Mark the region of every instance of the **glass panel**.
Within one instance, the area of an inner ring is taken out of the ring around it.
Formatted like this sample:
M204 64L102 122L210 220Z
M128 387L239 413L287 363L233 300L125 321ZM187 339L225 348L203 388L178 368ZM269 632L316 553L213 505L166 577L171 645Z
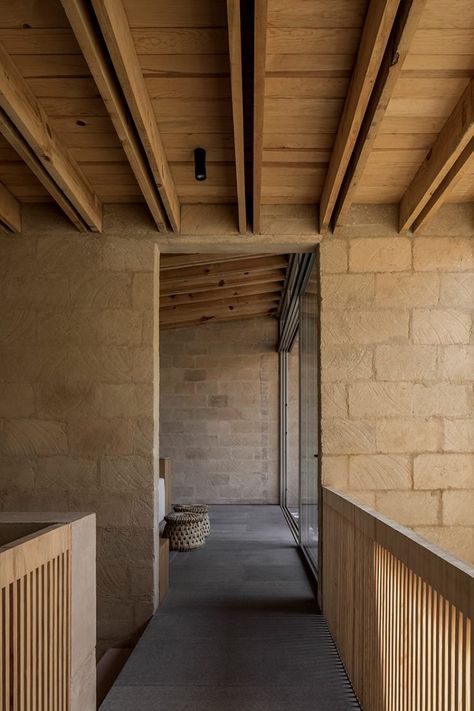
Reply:
M319 296L318 261L313 266L305 292L300 298L299 340L300 356L300 489L301 493L300 506L300 529L301 543L308 557L317 570L318 564L318 509L319 487L319 371Z

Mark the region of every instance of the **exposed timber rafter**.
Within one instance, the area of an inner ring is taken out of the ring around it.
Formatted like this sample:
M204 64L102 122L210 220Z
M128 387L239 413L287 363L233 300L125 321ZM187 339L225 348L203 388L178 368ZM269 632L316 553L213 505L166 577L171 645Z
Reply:
M244 128L243 101L242 72L241 33L240 0L227 0L227 12L231 87L234 145L238 210L238 218L239 232L244 235L247 230L245 184Z
M157 186L171 226L174 231L180 231L180 204L174 180L167 159L150 98L147 90L128 22L127 16L121 0L93 0L92 4L114 66L149 162Z
M52 127L47 115L22 76L12 59L0 43L0 130L6 139L21 156L64 211L80 230L102 231L102 207L100 202L82 171Z
M21 207L18 201L4 185L0 183L0 230L7 232L21 232Z
M167 232L167 222L157 187L136 132L131 124L128 108L121 92L118 82L111 69L91 15L89 3L84 0L60 0L66 13L77 40L101 95L146 202L159 231Z
M385 52L382 62L354 150L351 157L335 206L333 216L333 227L345 223L359 184L362 177L395 87L400 75L427 0L402 0Z
M428 155L422 164L405 193L400 203L399 227L400 231L412 228L414 232L424 226L445 200L450 191L461 177L471 158L474 145L474 80L472 78L438 136Z
M254 108L253 131L253 232L258 235L261 231L261 204L262 182L263 142L264 120L265 78L267 24L267 0L261 0L255 3L254 30Z
M385 51L400 2L400 0L373 0L369 6L360 42L356 63L342 113L321 197L319 227L321 233L327 232L335 205L362 123L372 91Z

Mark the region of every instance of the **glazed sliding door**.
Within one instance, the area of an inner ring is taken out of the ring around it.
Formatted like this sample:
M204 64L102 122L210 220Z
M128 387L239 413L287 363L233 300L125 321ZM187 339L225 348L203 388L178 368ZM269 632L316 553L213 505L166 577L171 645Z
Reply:
M319 337L319 260L315 260L305 289L300 297L299 312L300 385L300 537L301 545L307 558L317 574L318 569L320 476L319 458L320 420L319 396L320 386Z

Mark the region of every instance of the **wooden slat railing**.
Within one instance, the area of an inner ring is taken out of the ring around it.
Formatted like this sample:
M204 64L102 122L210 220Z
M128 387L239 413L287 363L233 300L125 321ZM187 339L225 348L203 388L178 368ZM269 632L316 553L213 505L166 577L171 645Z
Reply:
M71 576L71 527L68 523L49 527L0 549L0 711L70 711L70 656L71 620L70 616Z
M474 608L474 568L457 560L402 526L332 490L323 488L323 610L354 689L365 711L474 711L474 653L472 627Z

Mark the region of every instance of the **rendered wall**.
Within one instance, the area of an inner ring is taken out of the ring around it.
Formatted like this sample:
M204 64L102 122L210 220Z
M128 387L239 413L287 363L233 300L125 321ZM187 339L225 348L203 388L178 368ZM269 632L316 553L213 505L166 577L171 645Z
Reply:
M322 243L322 399L323 479L326 484L350 493L392 518L410 527L459 557L474 563L474 338L472 317L474 304L474 234L472 214L466 206L450 206L442 210L435 226L418 237L396 237L375 223L342 229Z
M153 288L154 246L152 240L130 238L118 221L105 237L80 234L49 208L33 208L23 234L0 239L0 509L4 511L80 511L97 513L97 536L98 626L99 650L127 643L136 636L153 612L155 591L154 574L153 355Z
M231 322L200 325L196 327L162 331L161 336L161 376L160 455L172 459L173 485L173 501L178 502L233 503L279 503L278 420L279 416L278 387L277 321L271 317Z

